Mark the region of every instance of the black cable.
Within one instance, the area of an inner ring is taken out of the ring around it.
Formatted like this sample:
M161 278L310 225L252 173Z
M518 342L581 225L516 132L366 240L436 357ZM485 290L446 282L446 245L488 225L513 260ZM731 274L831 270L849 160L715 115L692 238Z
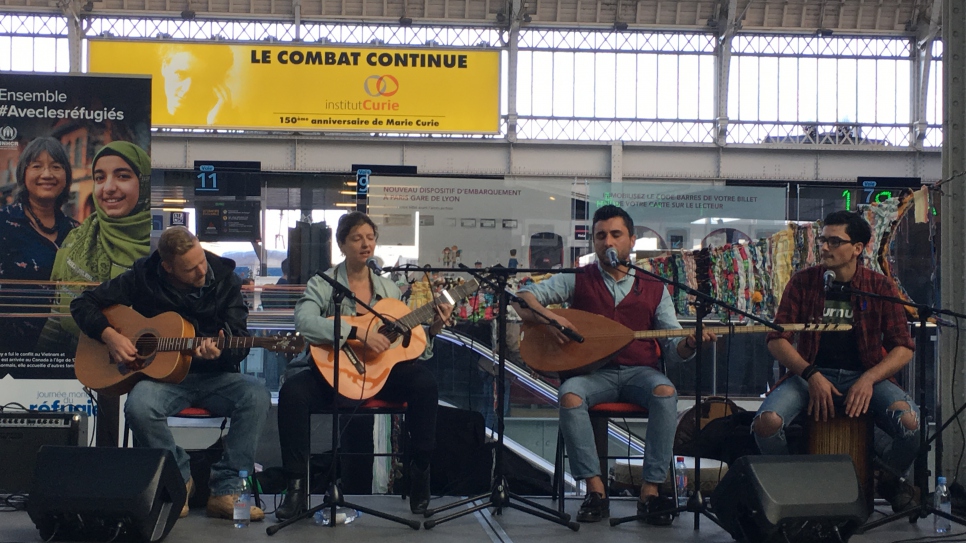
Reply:
M58 520L55 525L54 529L52 532L50 537L45 540L44 539L44 543L49 543L54 540L60 528L60 521Z
M111 543L116 540L121 533L123 529L123 524L120 522L118 522L115 527L114 535L105 543Z
M890 543L923 543L939 541L940 542L966 542L966 539L962 538L966 533L962 532L951 534L937 535L929 536L923 536L914 538L902 539L893 541Z
M98 401L96 396L90 388L84 385L83 389L91 401L92 405L91 420L92 418L92 429L89 441L88 446L94 446L94 443L97 432L97 421L98 417L93 414L98 411Z
M1 406L0 407L0 412L6 411L5 410L10 407L13 406L17 408L22 411L30 412L30 409L17 402L10 402Z
M729 315L728 326L730 333L728 340L728 345L726 353L725 390L725 409L731 413L725 416L734 417L736 414L734 410L730 409L730 370L732 359L732 348L736 333L735 323L731 320ZM722 478L722 471L725 464L719 457L719 469L717 481L720 482Z
M956 335L954 345L954 356L951 381L951 406L955 414L958 410L959 406L956 405L956 380L959 357L960 334L961 330L959 321L959 317L956 317ZM956 464L956 473L952 483L957 482L964 455L966 452L966 439L962 443L958 461ZM961 418L958 414L955 419L961 435L963 435L964 430ZM937 401L939 401L938 395L941 395L941 390L937 385ZM944 422L937 419L937 430ZM933 374L938 376L938 371ZM937 326L937 334L940 329Z

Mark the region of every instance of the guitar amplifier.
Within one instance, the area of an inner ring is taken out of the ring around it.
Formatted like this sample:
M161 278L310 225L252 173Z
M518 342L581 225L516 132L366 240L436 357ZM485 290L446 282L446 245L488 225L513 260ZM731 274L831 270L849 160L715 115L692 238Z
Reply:
M5 411L0 413L0 467L0 494L16 494L29 493L32 482L38 451L42 445L81 446L87 445L87 414L82 412L61 413L57 412L13 412Z

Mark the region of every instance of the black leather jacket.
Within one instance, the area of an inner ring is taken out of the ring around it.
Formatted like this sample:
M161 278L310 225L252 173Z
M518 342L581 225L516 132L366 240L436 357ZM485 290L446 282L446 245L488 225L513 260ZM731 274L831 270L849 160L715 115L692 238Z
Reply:
M226 336L250 336L247 327L248 310L241 294L241 280L234 272L235 262L206 251L209 273L208 285L188 292L176 290L165 278L166 272L162 269L160 254L156 251L149 256L136 261L130 270L84 293L70 303L71 314L81 330L89 336L99 340L103 332L110 324L100 310L116 304L129 306L148 319L170 310L176 312L193 325L197 337L214 337L223 329ZM190 373L219 372L237 372L239 363L248 355L249 349L225 349L219 358L214 360L193 360Z

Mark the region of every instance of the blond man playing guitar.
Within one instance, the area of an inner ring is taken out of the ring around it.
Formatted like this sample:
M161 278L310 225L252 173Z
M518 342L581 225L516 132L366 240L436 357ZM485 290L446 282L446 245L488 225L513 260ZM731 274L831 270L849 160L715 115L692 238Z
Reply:
M240 491L239 470L253 473L255 450L271 401L270 392L253 377L238 373L238 363L247 356L249 348L220 348L227 337L237 338L250 335L247 329L248 310L241 295L241 280L234 272L235 262L205 251L196 237L184 227L172 227L162 233L156 252L135 262L130 270L81 295L71 303L71 313L83 333L105 344L114 363L136 369L145 362L132 340L116 330L102 311L114 305L128 306L145 317L151 318L167 312L175 312L194 327L196 337L203 338L193 349L193 359L187 375L179 384L142 379L129 391L124 410L138 446L171 450L186 483L189 498L194 489L187 452L176 445L166 419L191 406L204 408L217 416L231 417L231 424L224 440L224 454L212 467L210 481L211 494L206 507L208 516L232 519L234 499ZM264 514L259 507L251 506L251 521L263 520ZM189 507L186 501L180 515L187 516Z

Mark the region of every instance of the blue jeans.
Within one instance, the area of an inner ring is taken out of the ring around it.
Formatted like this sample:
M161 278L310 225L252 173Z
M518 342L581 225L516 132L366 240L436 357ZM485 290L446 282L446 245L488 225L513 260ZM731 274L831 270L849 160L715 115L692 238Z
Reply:
M908 394L895 384L886 380L874 385L868 411L872 416L877 429L874 441L876 453L884 463L900 473L904 473L914 461L919 445L919 409ZM784 428L808 407L809 395L807 382L796 374L787 379L770 393L759 408L756 418L765 412L774 412L782 418L782 426L775 434L765 437L754 434L761 454L789 454ZM833 396L833 402L838 412L843 408L848 390L863 373L858 371L822 369L821 373L843 396ZM908 430L899 419L910 410L916 414L917 430ZM909 410L889 410L895 402L905 402L910 406Z
M575 394L582 400L580 406L569 408L560 406L560 426L569 455L572 474L576 479L585 479L600 475L600 462L593 439L593 432L588 408L601 403L616 402L634 403L648 409L649 413L645 439L646 443L644 460L643 477L646 482L661 484L666 480L671 459L676 422L677 397L676 392L666 397L655 396L653 392L659 385L674 386L665 374L653 368L641 366L607 366L587 375L569 378L560 387L558 395L560 401L568 393Z
M180 384L174 384L145 380L138 383L130 392L124 407L125 415L132 430L137 446L170 450L186 482L190 476L189 457L183 448L177 447L166 419L191 406L207 409L215 416L230 417L230 427L224 439L224 452L220 460L211 466L210 486L212 496L236 494L240 491L238 473L242 470L253 472L255 451L271 402L271 396L267 389L252 376L234 373L202 373L188 375Z

